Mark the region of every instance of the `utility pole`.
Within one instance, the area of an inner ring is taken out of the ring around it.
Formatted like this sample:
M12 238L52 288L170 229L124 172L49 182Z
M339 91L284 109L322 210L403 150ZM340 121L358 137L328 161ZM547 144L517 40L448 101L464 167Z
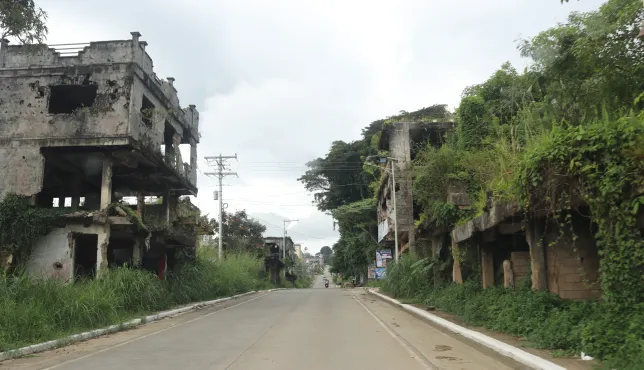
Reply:
M233 156L224 156L221 155L217 156L204 157L210 166L216 165L216 172L209 172L204 174L208 176L214 176L218 178L219 188L218 194L219 202L219 218L218 222L219 228L218 255L218 259L222 261L223 255L223 208L222 181L225 176L238 176L236 172L224 171L229 169L227 166L227 160L232 159L237 160L237 153Z
M283 257L284 261L286 258L286 238L287 232L286 228L290 222L295 222L300 220L297 219L285 219L287 220L283 220Z

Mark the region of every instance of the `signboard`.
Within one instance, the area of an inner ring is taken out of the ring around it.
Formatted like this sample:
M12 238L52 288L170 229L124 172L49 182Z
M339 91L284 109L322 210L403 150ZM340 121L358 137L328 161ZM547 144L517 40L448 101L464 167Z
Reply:
M376 268L386 268L387 266L387 260L392 259L392 255L391 250L379 250L377 251L376 252Z
M368 278L371 279L376 279L376 268L375 264L373 264L369 266L368 271Z
M378 279L382 279L386 277L386 268L376 268L375 271L375 278Z
M378 242L381 242L387 234L389 230L388 219L383 220L378 226Z

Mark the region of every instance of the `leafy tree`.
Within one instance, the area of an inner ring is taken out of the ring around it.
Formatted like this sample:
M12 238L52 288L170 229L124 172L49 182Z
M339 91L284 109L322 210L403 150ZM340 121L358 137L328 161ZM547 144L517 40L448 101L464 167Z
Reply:
M607 114L612 118L620 116L644 89L644 85L639 77L644 74L644 46L637 38L644 18L642 0L612 0L602 5L598 11L586 13L572 13L566 23L549 29L539 34L531 40L523 40L520 46L522 55L532 58L534 62L529 70L542 76L539 88L546 90L544 99L552 108L553 118L559 120L563 119L573 124L600 118Z
M248 215L244 209L233 213L224 212L222 222L224 231L223 242L223 248L225 252L251 252L256 250L264 244L263 234L266 230L265 226ZM213 247L219 244L217 237L207 239L203 244L211 244ZM218 224L215 222L215 230L218 231Z
M320 251L320 253L323 257L323 260L325 264L329 264L331 260L331 257L333 253L333 250L328 246L323 246Z
M36 7L33 0L0 0L0 38L14 38L24 44L28 44L36 42L41 43L46 39L48 29L46 25L47 13L39 7Z
M341 141L333 142L330 150L324 158L318 158L308 163L309 170L302 176L298 180L304 184L307 190L315 193L315 198L321 211L327 211L352 202L370 197L369 183L374 179L362 170L364 158L368 151L368 147L363 140L348 143Z

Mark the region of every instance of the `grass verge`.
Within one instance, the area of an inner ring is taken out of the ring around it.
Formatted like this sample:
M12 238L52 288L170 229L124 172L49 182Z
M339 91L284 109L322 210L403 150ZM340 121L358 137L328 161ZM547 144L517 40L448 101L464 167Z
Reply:
M112 269L99 279L71 284L67 284L51 279L34 279L25 275L0 277L0 352L122 322L137 316L171 308L188 303L219 298L271 287L264 277L262 261L248 255L228 255L223 262L213 262L199 258L195 265L185 265L174 274L169 275L167 280L159 281L154 274L141 270L124 268Z
M412 256L402 256L397 264L388 269L388 276L382 287L383 291L406 303L423 303L459 317L466 324L477 326L523 338L533 343L539 348L552 350L559 355L579 355L582 351L602 361L602 369L644 369L644 307L624 313L605 302L577 301L564 300L548 292L533 292L530 288L529 280L523 280L515 290L499 287L482 289L480 282L474 280L459 284L447 284L434 289L427 276L427 271L415 268L417 259Z

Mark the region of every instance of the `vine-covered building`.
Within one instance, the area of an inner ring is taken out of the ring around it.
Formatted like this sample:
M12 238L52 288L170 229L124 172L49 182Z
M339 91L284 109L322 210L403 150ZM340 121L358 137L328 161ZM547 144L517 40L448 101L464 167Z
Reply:
M154 72L152 60L146 51L146 42L140 40L140 33L132 31L130 39L67 45L11 45L3 39L0 48L0 164L7 174L0 177L0 198L11 192L28 199L32 205L43 208L59 208L64 215L51 233L37 242L27 264L30 272L72 280L77 276L94 276L106 267L130 262L158 272L162 277L177 250L195 250L197 208L178 197L197 194L196 174L199 114L194 105L182 109L172 78L159 79ZM181 159L181 146L190 158ZM119 201L136 198L129 205ZM157 204L145 203L154 196Z
M397 219L397 224L399 243L399 254L415 247L415 219L418 213L414 211L412 188L413 177L410 167L418 149L424 147L428 142L438 146L444 139L444 134L454 127L454 122L434 120L427 122L402 121L385 124L380 135L379 149L386 152L389 159L381 165L385 167L384 176L380 183L378 191L377 211L378 217L378 242L384 247L389 247L393 252L395 224L393 219ZM392 164L394 166L396 203L394 212L393 192L394 194L394 182L391 173Z

